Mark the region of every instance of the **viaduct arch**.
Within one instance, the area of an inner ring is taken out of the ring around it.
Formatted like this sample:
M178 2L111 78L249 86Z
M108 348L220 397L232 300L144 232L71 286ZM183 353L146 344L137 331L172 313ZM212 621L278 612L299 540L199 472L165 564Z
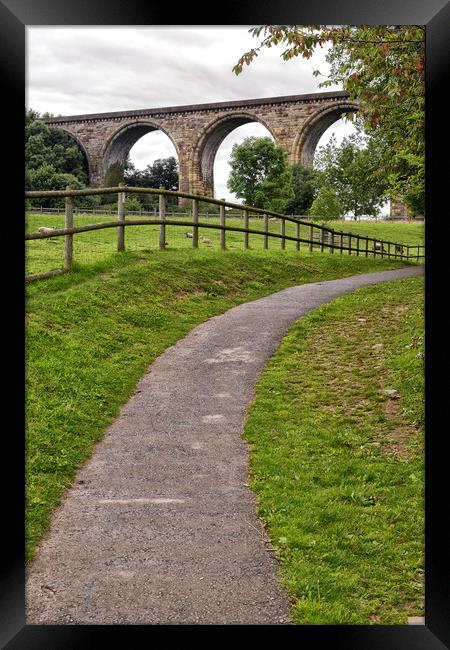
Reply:
M123 165L132 146L144 135L153 130L161 130L171 139L177 153L179 164L179 191L214 197L213 174L214 157L223 139L238 126L250 122L258 122L265 126L275 140L287 152L290 164L311 165L315 148L321 136L328 127L345 113L358 111L358 105L348 99L348 94L343 91L328 92L171 107L47 118L46 123L64 129L78 141L87 158L89 170L89 183L95 186L103 184L108 171L112 165Z

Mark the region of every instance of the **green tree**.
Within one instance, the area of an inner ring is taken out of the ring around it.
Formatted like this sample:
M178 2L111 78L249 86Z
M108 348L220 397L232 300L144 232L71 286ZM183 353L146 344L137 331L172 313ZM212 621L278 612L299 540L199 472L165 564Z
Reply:
M139 211L141 207L141 203L136 195L131 195L133 196L126 196L125 201L125 209L128 211Z
M26 190L33 191L64 190L69 186L74 189L82 189L86 186L77 177L72 174L57 171L53 165L45 164L35 169L26 170ZM51 207L62 207L64 204L64 199L58 198L41 198L31 200L30 204L34 206ZM85 197L77 197L75 200L75 205L84 208L94 208L101 204L101 200L99 196L87 196Z
M36 170L44 166L51 165L57 173L71 174L82 183L86 183L88 179L87 174L87 165L84 155L73 138L61 129L48 126L41 118L38 112L30 109L25 112L25 158L26 170Z
M175 157L171 157L164 159L156 159L151 168L151 175L150 177L151 187L163 187L168 190L178 191L179 182L178 162Z
M131 186L141 187L158 188L162 186L166 189L175 191L178 190L179 181L178 162L175 157L171 157L164 159L156 159L152 165L147 165L145 169L141 170L137 169L128 157L124 172L124 178L127 184Z
M228 189L247 204L255 207L268 209L277 212L283 212L294 195L292 187L292 173L287 160L287 155L280 146L276 144L268 137L252 137L247 138L240 144L234 144L232 150L229 163L231 170L227 185Z
M78 189L85 187L88 179L87 164L84 155L73 138L61 129L48 126L41 118L52 116L47 113L42 116L35 110L30 109L25 112L25 186L28 191L40 191L64 189L68 186ZM32 204L37 206L50 207L55 207L63 205L63 199L46 199L33 199ZM80 207L92 207L100 202L98 197L81 197L76 201Z
M318 192L318 177L314 170L309 167L305 167L301 165L292 165L291 169L292 173L292 180L293 198L286 204L285 214L305 215L307 214Z
M319 183L334 189L343 207L345 213L352 212L355 217L363 215L377 215L380 207L385 202L388 182L380 167L382 155L377 146L377 142L371 139L366 140L356 133L342 140L342 144L338 147L334 135L327 144L317 150L314 160L314 166L319 172Z
M169 158L155 160L152 165L148 165L142 170L138 170L128 157L124 171L124 179L126 184L130 186L139 187L156 188L163 187L168 190L177 191L179 186L178 160L174 157L167 157ZM158 198L150 194L137 195L142 206L147 208L155 206L158 202ZM175 197L168 197L168 204L176 204L179 200Z
M77 189L81 189L83 185L74 175L65 173L57 172L54 166L49 164L44 164L35 169L26 170L25 177L26 191L33 191L65 190L67 186ZM64 200L56 198L39 198L32 200L32 205L46 207L60 207L64 205Z
M378 148L383 152L382 165L389 182L391 196L403 195L407 204L424 205L424 112L425 28L419 25L333 26L319 25L312 26L276 25L255 27L249 30L255 38L261 38L259 47L253 48L242 56L232 70L238 74L257 57L260 50L282 44L285 48L281 55L285 61L300 56L309 59L316 48L327 44L331 46L326 55L331 70L321 87L339 84L349 93L350 99L359 101L360 109L355 118L360 129L378 139ZM320 71L314 71L315 76L320 76Z
M309 214L319 220L328 220L337 219L343 216L344 212L344 208L333 187L324 185L319 190L317 196L314 200L310 209Z

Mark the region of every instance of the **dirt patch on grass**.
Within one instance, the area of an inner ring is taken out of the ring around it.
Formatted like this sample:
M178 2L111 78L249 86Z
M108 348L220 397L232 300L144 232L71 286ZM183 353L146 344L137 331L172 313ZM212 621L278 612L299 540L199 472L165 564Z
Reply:
M386 305L382 307L381 312L385 314L388 314L394 317L401 317L404 313L408 311L408 305L404 304L400 304L394 305L390 304L392 305Z
M381 445L381 449L384 453L393 454L406 460L412 457L412 454L407 445L410 438L410 432L404 428L399 428L389 433L391 439L389 442Z
M416 430L414 426L402 420L402 408L399 398L391 399L384 400L382 407L383 413L387 419L395 421L397 426L388 433L389 440L382 443L381 448L383 452L396 455L402 458L407 459L412 457L412 452L408 445L412 436L416 434Z
M390 398L383 402L382 406L382 410L386 417L398 419L401 415L401 408L400 404L399 399L394 399Z

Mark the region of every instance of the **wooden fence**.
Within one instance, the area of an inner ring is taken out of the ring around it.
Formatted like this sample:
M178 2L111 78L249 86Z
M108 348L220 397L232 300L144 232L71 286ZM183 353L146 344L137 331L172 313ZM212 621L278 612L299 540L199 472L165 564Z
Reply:
M44 278L70 270L73 260L73 237L78 233L113 228L117 228L117 251L125 251L126 241L125 231L127 227L147 225L159 225L159 250L166 249L166 226L191 227L192 247L198 249L199 241L198 233L200 228L220 230L220 249L226 250L226 232L238 232L243 234L243 249L249 249L249 234L263 236L263 247L268 250L269 238L279 240L281 249L285 249L286 241L295 241L295 247L298 252L302 243L311 252L316 249L333 253L391 258L418 262L425 257L424 245L413 246L335 230L319 224L270 211L211 198L163 189L139 188L120 185L116 187L89 188L80 190L69 189L56 191L32 191L24 193L26 198L65 198L65 227L50 229L25 234L26 241L59 237L64 237L64 259L62 268L48 272L26 276L27 281ZM74 227L73 222L75 197L117 193L117 220ZM125 193L130 194L149 193L158 195L159 199L158 215L153 218L126 219L125 200ZM169 196L191 200L191 219L167 219L166 199ZM199 202L218 206L218 223L199 221ZM263 230L249 227L249 216L256 217L263 220ZM243 227L226 224L227 218L236 219L239 213L243 221ZM280 222L280 232L270 232L269 222L274 220ZM295 236L286 233L286 223L295 223ZM227 214L227 208L235 212Z

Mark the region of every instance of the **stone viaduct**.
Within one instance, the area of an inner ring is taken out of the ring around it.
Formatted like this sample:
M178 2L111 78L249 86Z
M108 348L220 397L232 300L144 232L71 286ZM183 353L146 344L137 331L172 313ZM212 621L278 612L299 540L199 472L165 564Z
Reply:
M88 164L90 185L103 185L108 171L113 165L122 167L131 148L143 135L154 130L161 130L170 138L176 150L179 166L179 191L214 197L213 168L216 152L226 136L237 127L246 123L258 122L265 126L275 140L287 152L290 164L310 165L317 144L324 131L344 114L357 111L357 104L349 100L347 92L341 91L191 105L49 118L44 120L50 125L62 128L76 140L84 153Z

